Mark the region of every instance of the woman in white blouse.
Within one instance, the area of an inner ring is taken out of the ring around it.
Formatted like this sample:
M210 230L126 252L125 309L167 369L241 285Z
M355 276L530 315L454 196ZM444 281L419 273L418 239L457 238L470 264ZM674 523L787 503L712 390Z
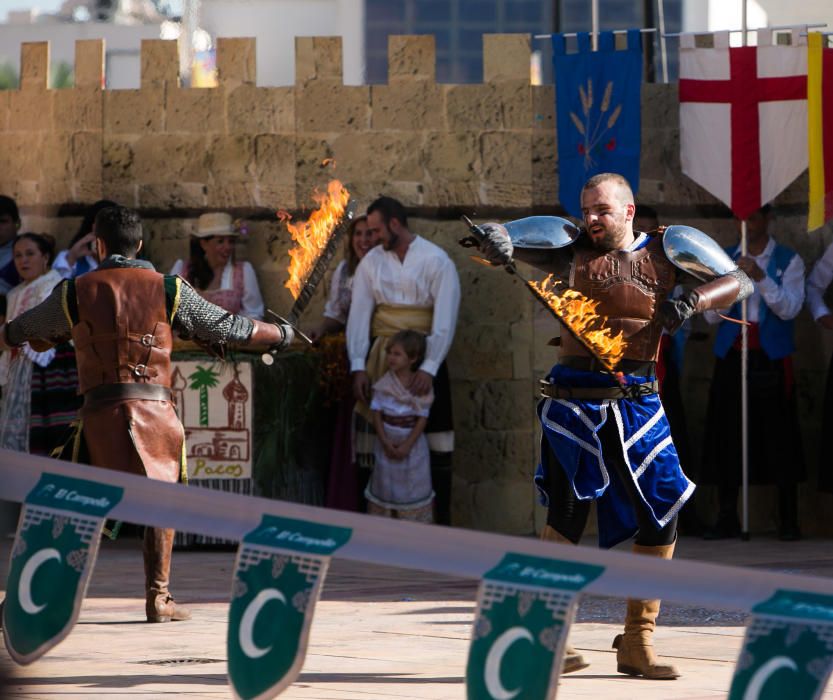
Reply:
M190 237L190 258L186 261L178 260L171 269L171 274L181 275L206 299L232 313L259 320L263 318L264 304L253 267L247 262L235 262L234 245L240 233L234 225L231 216L226 213L210 213L199 216L197 232Z
M321 321L307 331L307 335L315 342L326 335L336 333L345 328L352 297L352 281L359 262L369 250L379 243L378 237L374 237L368 230L366 216L362 215L357 217L351 222L346 241L344 258L337 267L333 275L326 304Z

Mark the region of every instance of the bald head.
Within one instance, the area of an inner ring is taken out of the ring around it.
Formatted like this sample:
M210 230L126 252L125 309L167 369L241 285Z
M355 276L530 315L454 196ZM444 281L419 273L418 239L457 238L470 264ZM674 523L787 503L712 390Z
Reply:
M589 179L581 191L581 202L584 221L589 236L594 246L604 250L626 250L634 241L633 220L635 209L633 194L629 184L625 178L620 175L612 173L603 173Z
M587 190L594 189L605 183L609 183L613 187L609 190L615 193L621 203L625 205L635 205L635 199L630 185L626 178L617 173L600 173L588 179L582 189L582 193Z

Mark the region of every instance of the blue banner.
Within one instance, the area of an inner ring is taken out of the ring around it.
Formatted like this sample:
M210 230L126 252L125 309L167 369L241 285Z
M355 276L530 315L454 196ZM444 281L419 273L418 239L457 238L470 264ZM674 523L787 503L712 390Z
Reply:
M604 172L619 173L628 180L634 192L638 191L641 142L641 90L642 68L641 34L639 30L628 30L627 35L627 49L616 51L613 31L599 33L598 51L592 52L589 32L577 35L578 53L567 54L565 34L552 35L556 94L559 182L559 201L571 216L581 217L580 195L582 186L590 176Z

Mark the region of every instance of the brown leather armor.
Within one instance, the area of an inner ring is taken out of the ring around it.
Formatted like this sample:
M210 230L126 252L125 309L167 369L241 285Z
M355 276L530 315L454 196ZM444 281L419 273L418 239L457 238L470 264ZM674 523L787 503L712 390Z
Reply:
M591 248L576 248L570 274L570 287L598 302L597 313L608 318L606 324L616 336L622 330L627 344L624 359L640 361L657 361L662 326L657 316L657 308L670 294L676 283L676 268L666 257L659 237L653 237L647 245L634 252L620 250L602 251ZM578 356L585 357L590 355L570 334L561 333L562 357Z
M162 275L152 270L120 268L95 271L77 278L75 284L79 319L72 329L78 365L79 391L83 394L100 385L130 383L147 383L170 387L171 379L170 356L172 348L172 331L167 318L165 292Z

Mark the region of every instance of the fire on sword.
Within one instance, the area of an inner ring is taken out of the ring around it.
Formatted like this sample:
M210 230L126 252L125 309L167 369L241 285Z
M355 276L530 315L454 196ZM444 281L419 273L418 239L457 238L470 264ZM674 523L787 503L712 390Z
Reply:
M506 270L521 280L530 292L560 323L605 369L619 381L623 381L622 372L617 372L616 367L624 355L626 345L621 330L615 337L609 328L605 327L606 317L601 316L595 311L599 303L586 298L575 290L568 289L558 294L555 289L559 282L551 275L542 282L529 280L519 273L514 260L505 265ZM461 240L461 245L468 247L481 243L485 236L483 230L464 215L462 219L468 227L472 237ZM545 217L556 221L569 229L575 229L568 221L554 217Z
M298 320L312 298L355 215L356 204L350 200L350 193L339 180L331 180L325 193L316 193L313 198L319 205L306 221L292 224L288 215L279 217L284 220L296 246L289 251L290 258L289 277L285 285L290 291L295 301L287 317L283 317L268 308L265 313L273 320L290 325L296 334L308 343L313 343L297 326ZM262 355L262 361L269 366L274 363L273 353L267 352Z

